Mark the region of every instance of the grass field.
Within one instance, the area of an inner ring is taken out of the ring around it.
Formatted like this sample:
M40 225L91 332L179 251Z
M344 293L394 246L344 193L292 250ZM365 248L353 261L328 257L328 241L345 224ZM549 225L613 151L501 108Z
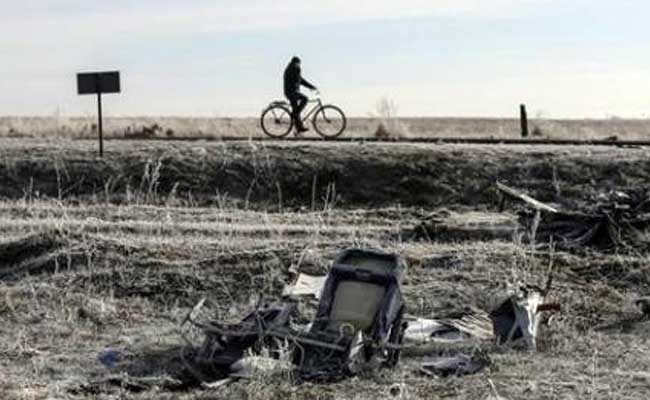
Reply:
M175 143L136 141L109 142L104 160L95 156L95 141L1 139L0 144L0 340L0 399L159 399L234 398L351 399L382 398L535 399L638 399L650 396L650 322L641 321L633 299L650 294L650 274L647 251L612 254L589 251L579 254L538 252L516 240L446 236L424 241L411 240L410 230L431 212L445 210L470 227L478 218L489 221L496 208L495 179L503 180L543 200L568 205L584 204L606 190L642 191L650 180L650 150L584 147L532 147L380 144L230 143L207 142ZM405 355L396 370L369 374L331 385L292 385L287 378L261 376L215 390L177 385L173 379L181 368L179 322L198 300L206 296L217 305L220 317L237 319L259 294L276 299L296 269L325 272L336 252L352 246L377 248L402 254L411 266L403 284L409 314L424 317L437 317L469 306L488 311L507 286L521 280L543 283L551 256L556 266L556 278L550 300L562 303L562 312L544 326L538 352L475 344L488 350L494 365L478 374L461 378L434 379L417 373L422 355ZM120 355L112 369L100 364L97 356L108 348ZM440 261L450 258L460 261L450 264Z
M351 117L348 121L348 127L343 136L348 137L374 137L381 123L387 127L392 137L426 138L437 137L492 138L518 138L520 134L520 121L516 118L439 118L429 117L413 118L382 117L381 115L376 117ZM233 137L251 138L264 137L258 118L134 117L112 118L105 118L104 127L106 137L145 137L180 138L189 137L218 138L226 136ZM582 140L595 140L616 137L620 140L650 140L650 119L562 119L530 118L529 125L531 133L536 138ZM65 138L93 138L97 136L95 117L7 117L0 117L0 137ZM306 135L316 137L316 133L311 132Z

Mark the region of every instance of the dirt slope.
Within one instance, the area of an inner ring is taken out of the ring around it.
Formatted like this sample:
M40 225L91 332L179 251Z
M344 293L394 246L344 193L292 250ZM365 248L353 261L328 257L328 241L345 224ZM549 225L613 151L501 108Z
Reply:
M650 149L634 149L582 147L564 147L367 144L307 144L278 142L273 144L196 142L192 143L110 142L104 159L97 158L93 141L63 141L15 140L7 139L0 142L0 197L8 199L43 197L119 202L161 203L178 202L197 205L221 205L225 202L257 208L282 207L322 208L333 203L340 207L373 207L396 205L430 207L449 204L456 206L492 206L496 200L493 184L498 178L544 201L588 198L600 190L640 190L650 179Z

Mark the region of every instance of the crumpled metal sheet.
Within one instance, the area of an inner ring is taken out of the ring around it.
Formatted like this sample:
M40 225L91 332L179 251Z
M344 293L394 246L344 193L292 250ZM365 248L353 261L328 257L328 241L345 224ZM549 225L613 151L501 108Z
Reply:
M432 342L460 342L473 339L482 340L490 340L494 339L492 324L487 313L477 311L458 318L428 319L418 318L413 321L409 321L408 326L405 332L404 340L416 344L422 344Z

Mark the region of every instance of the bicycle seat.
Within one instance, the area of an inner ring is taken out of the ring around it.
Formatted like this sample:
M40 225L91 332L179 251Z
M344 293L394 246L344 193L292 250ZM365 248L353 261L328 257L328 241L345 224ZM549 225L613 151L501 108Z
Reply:
M272 106L286 106L290 104L286 101L280 100L278 101L274 101L269 104Z

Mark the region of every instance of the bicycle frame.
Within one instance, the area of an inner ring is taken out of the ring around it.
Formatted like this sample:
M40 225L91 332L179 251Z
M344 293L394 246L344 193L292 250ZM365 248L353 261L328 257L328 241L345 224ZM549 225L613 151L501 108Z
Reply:
M322 101L319 97L315 99L311 99L307 100L307 104L312 103L314 103L314 106L303 116L301 116L301 121L306 122L315 112L321 108L322 108ZM303 112L304 114L304 109Z

